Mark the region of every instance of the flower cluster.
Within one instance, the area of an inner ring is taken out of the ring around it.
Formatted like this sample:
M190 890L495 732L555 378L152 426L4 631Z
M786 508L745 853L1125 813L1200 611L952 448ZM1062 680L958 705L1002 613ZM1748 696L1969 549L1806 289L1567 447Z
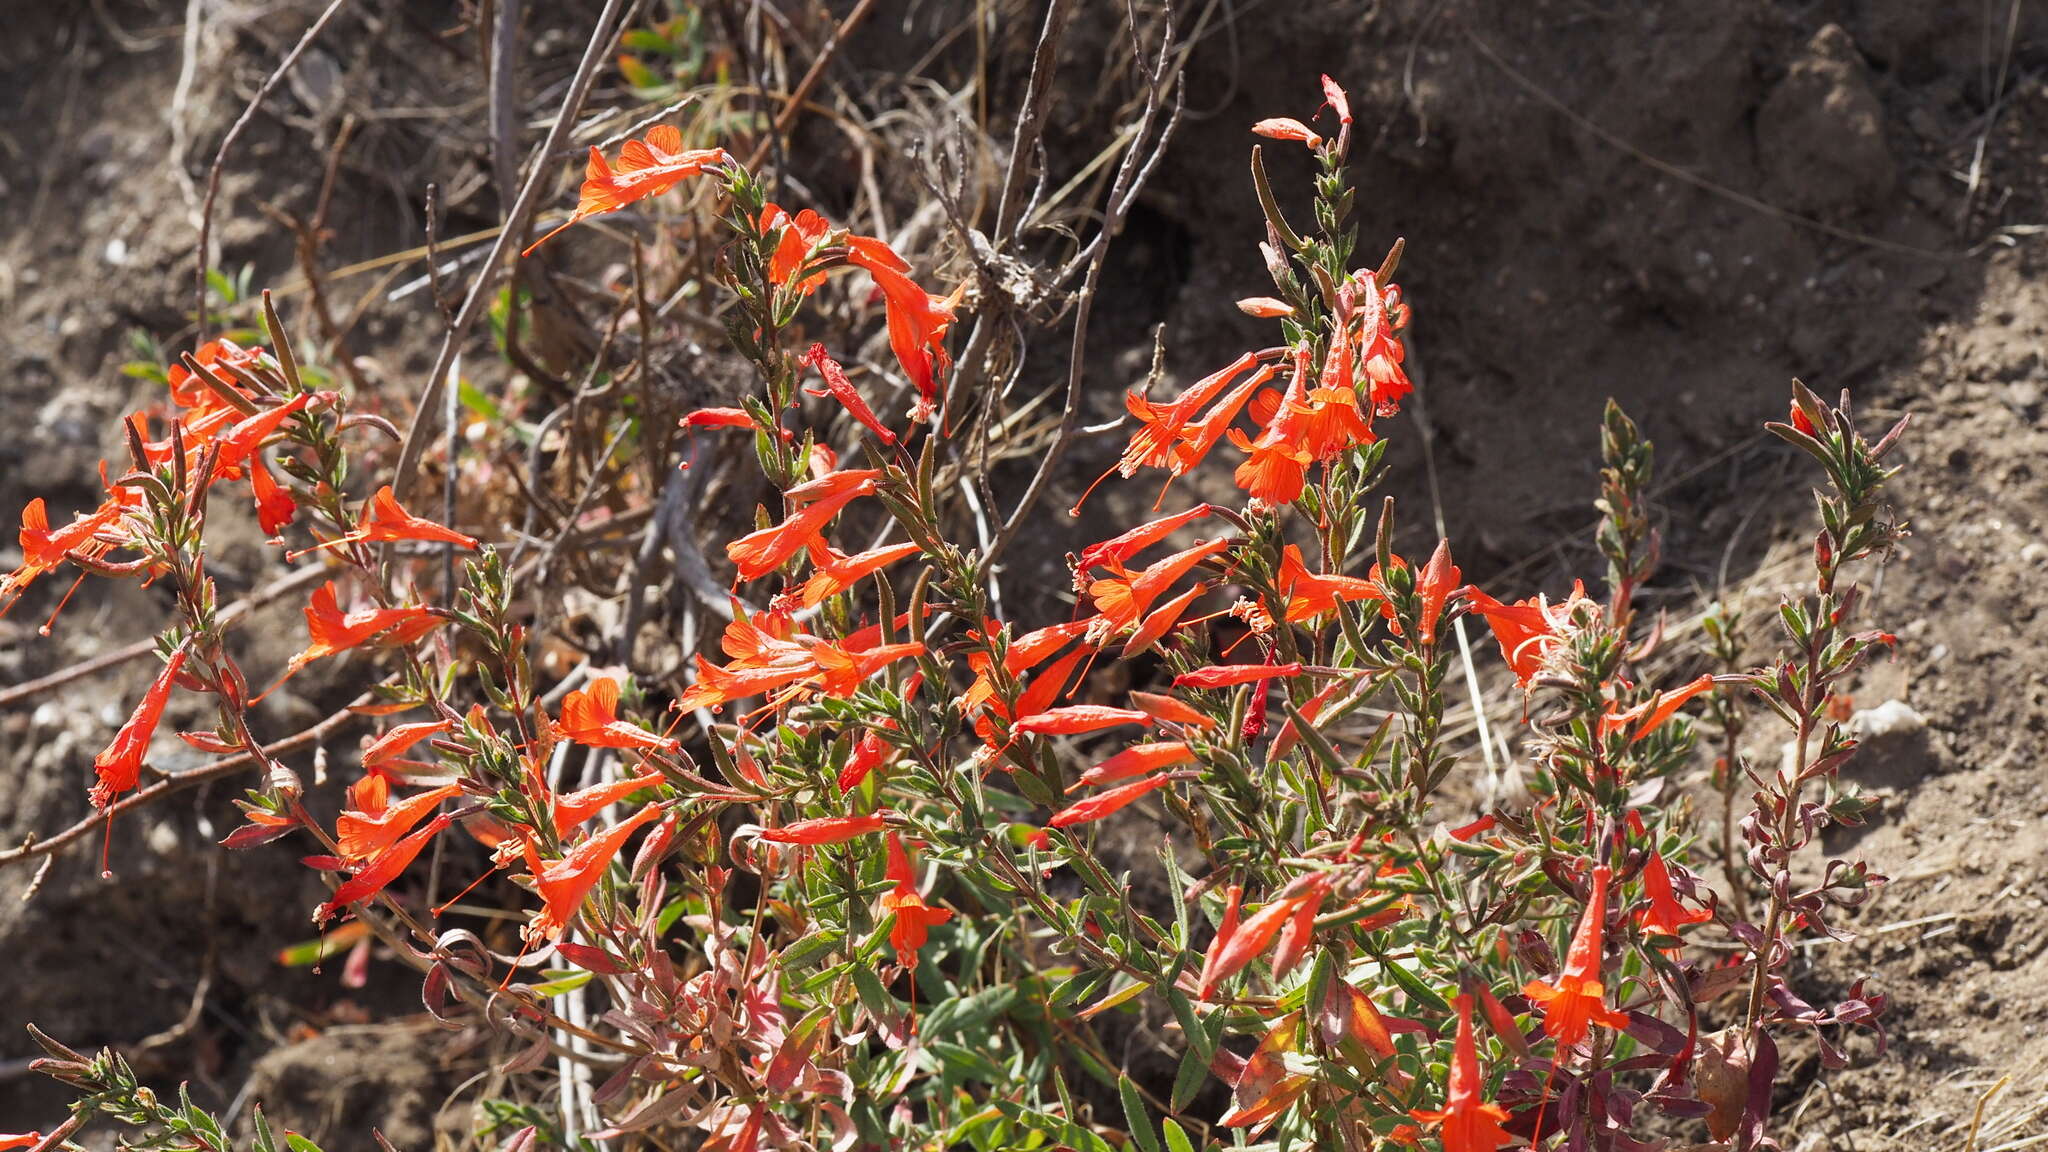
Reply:
M450 1023L487 1023L512 1039L508 1075L557 1059L607 1068L603 1089L564 1094L559 1121L518 1111L508 1147L624 1135L734 1149L1107 1146L1089 1127L1120 1128L1133 1146L1187 1148L1198 1124L1314 1147L1636 1147L1653 1110L1750 1149L1766 1141L1771 1076L1753 1071L1729 1100L1727 1068L1775 1068L1774 1031L1873 1024L1878 996L1814 1009L1786 983L1783 942L1881 879L1844 863L1802 890L1792 860L1826 822L1856 818L1856 800L1809 797L1853 746L1826 714L1828 688L1889 638L1844 630L1856 598L1841 565L1889 545L1900 531L1878 514L1883 452L1802 389L1783 435L1830 473L1812 602L1785 606L1792 654L1764 670L1656 679L1631 600L1655 569L1648 445L1617 408L1606 415L1600 534L1608 587L1504 601L1467 582L1446 539L1400 555L1394 500L1379 496L1388 420L1410 394L1398 241L1373 268L1356 268L1347 94L1326 77L1314 117L1260 121L1256 135L1305 148L1314 170L1314 227L1297 230L1279 209L1260 148L1251 151L1273 294L1239 301L1279 335L1169 397L1129 390L1130 439L1103 475L1187 477L1227 440L1240 500L1151 515L1068 556L1074 610L1048 623L1004 612L986 536L971 546L948 490L970 487L973 434L946 427L950 330L967 297L929 293L889 243L780 206L731 154L660 126L610 160L593 148L571 224L689 187L716 186L727 333L760 389L681 416L683 430L748 432L771 498L722 552L730 574L718 647L667 679L586 663L571 682L538 681L523 568L488 543L407 509L389 486L350 500L344 432L385 429L301 367L273 310L267 350L210 342L165 375L175 413L130 419L130 462L98 508L54 529L40 500L23 513L23 564L0 585L6 604L60 566L170 584L182 619L161 638L162 670L95 764L100 809L137 788L174 689L216 698L215 731L180 733L195 749L263 767L230 847L308 835L332 889L314 919L356 918L422 976L427 1009ZM304 611L309 641L277 679L352 649L382 652L387 667L348 715L374 725L337 814L316 818L293 771L252 730L249 695L204 565L208 494L242 481L266 534L310 534L286 559L324 566ZM1763 921L1706 882L1678 779L1694 748L1687 706L1744 692L1795 724L1798 766L1767 779L1742 830ZM1450 674L1470 623L1485 622L1522 697L1530 794L1481 813L1444 785L1464 755L1447 720ZM801 331L804 308L845 267L873 285L894 367L862 374ZM464 909L418 876L421 853L458 829L519 908L513 929L433 927ZM48 1069L136 1125L201 1124L143 1098L124 1062L53 1047ZM1179 1061L1172 1077L1134 1078L1101 1031L1114 1015L1147 1020ZM439 598L413 551L478 553ZM1171 829L1149 867L1112 830L1144 820ZM1685 948L1697 931L1735 942L1745 966L1710 967ZM908 392L908 421L885 419L880 387ZM1709 1012L1735 1018L1717 1043L1700 1038Z

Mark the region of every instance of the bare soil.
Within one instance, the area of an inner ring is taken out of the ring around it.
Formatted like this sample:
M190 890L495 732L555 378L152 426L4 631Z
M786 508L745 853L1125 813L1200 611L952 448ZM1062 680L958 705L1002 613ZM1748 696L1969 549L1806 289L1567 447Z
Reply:
M1916 534L1878 580L1870 616L1900 635L1899 654L1855 689L1860 708L1902 701L1926 726L1872 741L1849 773L1890 800L1871 828L1841 840L1893 879L1856 921L1861 940L1810 948L1800 987L1818 1000L1864 974L1887 998L1888 1056L1859 1041L1852 1069L1815 1078L1810 1053L1794 1061L1781 1102L1786 1148L1958 1147L1988 1089L1977 1148L2010 1147L2048 1129L2047 797L2035 749L2048 722L2048 631L2035 618L2047 564L2047 291L2038 226L2048 223L2048 11L1998 4L1929 5L1910 0L1610 4L1320 1L1181 5L1207 19L1189 70L1186 120L1127 233L1099 316L1088 401L1106 415L1151 359L1151 327L1165 324L1170 372L1183 380L1233 356L1259 333L1229 302L1261 290L1243 129L1257 117L1310 111L1318 71L1343 79L1356 107L1363 247L1408 238L1402 282L1417 313L1413 349L1424 398L1395 429L1393 484L1417 539L1428 533L1430 469L1464 573L1506 597L1599 574L1588 536L1601 402L1616 396L1658 443L1666 564L1650 599L1679 619L1718 594L1766 615L1796 575L1811 508L1803 462L1759 431L1797 376L1824 393L1847 386L1872 425L1915 412L1895 496ZM0 510L44 494L62 512L90 500L119 419L148 389L119 373L135 330L179 347L190 302L196 211L214 146L319 4L239 2L175 4L107 0L67 5L16 2L0 47ZM376 1124L401 1148L431 1147L440 1104L479 1064L417 1021L414 979L394 963L372 963L366 988L274 964L275 950L311 933L276 910L311 907L318 886L277 852L228 855L209 846L232 818L223 786L118 828L114 884L85 848L59 857L27 903L28 872L0 873L0 953L10 960L9 1030L30 1019L76 1045L120 1044L157 1080L184 1075L210 1104L261 1098L273 1116L345 1150ZM330 268L418 245L424 184L443 185L449 235L495 221L469 6L367 0L341 21L254 122L228 166L216 228L227 268L253 262L258 286L291 279L291 241L258 205L310 217L341 120L359 120L337 170L326 259ZM134 665L0 713L0 836L50 835L83 814L90 758L140 687ZM165 609L152 595L88 587L49 640L34 633L55 600L32 598L0 625L0 688L144 636ZM364 310L341 350L402 415L438 330L429 292L385 302L397 282L369 273L331 284L336 311ZM1047 143L1057 182L1086 164L1116 129L1114 82L1095 79L1117 32L1109 4L1067 43L1070 85ZM836 68L886 102L904 63L925 56L951 24L930 5L885 4ZM63 1097L22 1069L32 1047L19 1031L0 1032L0 1128L50 1122ZM597 5L546 5L533 34L533 84L561 82ZM1037 13L999 3L989 107L1014 108ZM215 570L231 594L258 583L267 558L251 532ZM1047 505L1070 499L1115 453L1109 439L1086 442ZM936 51L930 75L954 88L978 65L971 44ZM274 612L250 630L280 665L297 624ZM326 699L310 674L276 719L304 723ZM798 159L792 167L825 197L846 192L846 174Z

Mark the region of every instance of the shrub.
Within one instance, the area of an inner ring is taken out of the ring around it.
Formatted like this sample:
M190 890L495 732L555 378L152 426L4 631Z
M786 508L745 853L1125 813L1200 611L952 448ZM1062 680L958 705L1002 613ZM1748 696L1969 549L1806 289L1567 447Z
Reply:
M1251 152L1273 294L1239 301L1279 336L1170 397L1130 392L1131 439L1110 472L1181 479L1218 452L1235 455L1236 503L1194 505L1135 524L1069 558L1076 609L1067 620L1011 619L991 597L991 567L1020 524L965 535L940 493L993 480L947 442L981 398L949 392L949 335L967 300L930 294L885 242L778 205L738 159L666 125L591 161L572 223L677 189L707 193L720 207L725 329L756 386L680 418L690 437L741 437L778 497L731 543L721 662L702 655L679 695L597 669L552 685L534 670L527 618L537 568L426 515L388 485L355 499L362 442L397 431L303 364L265 296L265 348L210 341L167 373L171 418L136 413L102 506L59 528L31 504L6 599L62 567L169 588L181 619L158 639L161 673L97 762L91 797L107 824L138 800L154 731L173 691L210 695L218 721L182 741L262 775L228 848L308 839L333 892L312 914L420 969L428 1012L514 1039L500 1070L522 1087L487 1107L486 1135L510 1148L570 1147L627 1133L715 1148L1377 1146L1628 1148L1657 1132L1767 1145L1781 1035L1811 1031L1832 1064L1845 1027L1876 1027L1881 996L1813 1007L1785 981L1790 942L1865 899L1882 878L1845 860L1801 863L1823 827L1857 821L1865 805L1834 782L1853 746L1830 711L1832 687L1891 638L1853 627L1859 592L1843 571L1902 535L1882 505L1883 459L1904 425L1870 444L1851 417L1796 386L1788 419L1768 426L1823 467L1811 590L1780 604L1781 654L1744 671L1730 622L1712 616L1695 677L1654 685L1646 668L1663 630L1634 607L1659 551L1646 506L1653 454L1630 419L1609 405L1598 503L1604 590L1504 602L1464 581L1449 543L1401 556L1381 437L1408 396L1399 242L1370 269L1358 266L1346 94L1328 79L1315 117L1260 121L1254 133L1314 157L1312 227L1294 228ZM209 507L250 499L266 533L311 537L286 560L327 566L304 608L310 642L280 675L353 649L379 653L344 716L376 726L338 816L318 817L278 741L265 742L207 563ZM1478 810L1445 725L1461 643L1475 617L1488 625L1524 700L1527 791ZM217 1121L151 1093L117 1054L83 1055L41 1035L44 1071L78 1088L75 1116L41 1146L104 1116L157 1147L227 1148ZM459 828L524 895L517 947L488 925L442 928L409 883L421 852ZM873 286L910 410L899 416L852 379L850 354L797 335L812 295L842 276ZM1677 779L1694 757L1696 700L1730 737L1718 784L1744 816L1718 891ZM1776 772L1741 760L1733 737L1758 703L1791 732L1792 757ZM442 552L472 552L450 594L433 594ZM1165 828L1149 857L1104 828ZM1121 662L1131 689L1110 691L1090 671ZM1166 1063L1124 1043L1142 1027ZM279 1143L258 1113L255 1148Z

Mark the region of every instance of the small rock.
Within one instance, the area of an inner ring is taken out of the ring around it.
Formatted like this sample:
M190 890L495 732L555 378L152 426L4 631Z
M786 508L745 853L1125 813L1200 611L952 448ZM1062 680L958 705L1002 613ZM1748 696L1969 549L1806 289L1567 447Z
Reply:
M1925 718L1902 700L1891 699L1873 708L1860 710L1850 720L1850 730L1866 742L1889 737L1919 732L1927 726Z
M1901 699L1890 699L1874 707L1857 711L1848 723L1848 730L1859 739L1858 747L1845 766L1844 774L1864 787L1905 792L1924 779L1940 774L1940 755L1925 717Z

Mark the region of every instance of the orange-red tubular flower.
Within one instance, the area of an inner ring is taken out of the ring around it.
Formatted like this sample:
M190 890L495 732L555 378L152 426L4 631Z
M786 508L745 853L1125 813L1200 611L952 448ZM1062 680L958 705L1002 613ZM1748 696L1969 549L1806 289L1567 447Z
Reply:
M1096 764L1081 775L1074 787L1094 786L1111 783L1193 761L1195 757L1193 750L1185 741L1138 743Z
M290 659L284 676L262 695L266 695L309 663L376 640L380 646L401 646L412 643L445 621L423 607L367 608L347 613L341 612L334 583L328 582L314 592L304 610L310 641L309 646Z
M453 721L445 720L425 721L396 726L371 742L363 750L362 763L367 770L393 762L420 742L446 731L452 726Z
M1564 969L1552 984L1534 980L1524 986L1524 994L1544 1007L1543 1029L1562 1046L1574 1046L1584 1039L1591 1024L1617 1030L1627 1026L1628 1016L1605 1006L1602 978L1604 930L1611 871L1605 864L1593 868L1588 902L1573 938Z
M867 271L884 300L886 324L892 351L919 392L910 418L923 423L935 413L941 378L950 363L944 340L953 315L954 299L930 296L910 278L910 265L882 240L874 237L845 234L846 263ZM776 205L767 204L759 220L763 230L782 228L769 268L770 283L784 284L794 277L808 253L834 233L829 223L816 213L806 209L791 217ZM799 288L806 296L824 280L823 271L806 277Z
M279 484L266 463L259 459L251 462L249 472L252 493L260 528L267 537L276 538L291 522L299 505L288 490Z
M95 758L94 767L97 781L90 790L91 803L104 811L121 793L135 788L151 741L174 684L184 664L186 650L181 646L172 653L166 664L109 745Z
M1215 727L1217 722L1174 696L1132 690L1129 694L1130 702L1154 722L1176 724L1199 731Z
M1401 365L1405 359L1405 347L1395 335L1395 329L1405 325L1408 313L1399 288L1390 284L1382 288L1376 285L1371 273L1364 273L1359 276L1360 285L1358 295L1362 297L1360 350L1358 356L1370 385L1370 394L1376 416L1389 417L1398 414L1400 401L1414 389Z
M1376 439L1369 422L1360 410L1353 372L1353 347L1349 339L1339 339L1333 343L1326 356L1319 381L1308 393L1309 411L1303 418L1300 445L1316 461L1330 460L1353 447L1372 444Z
M610 805L623 800L635 792L661 784L665 778L658 772L649 772L642 775L596 785L555 798L551 806L552 818L558 837L566 838L573 829L592 818Z
M885 444L894 444L897 435L882 424L846 375L842 366L828 354L822 344L814 343L802 359L802 363L815 367L827 386L823 391L806 389L807 394L820 397L829 395L840 402L847 412Z
M660 804L649 804L631 817L579 843L559 860L543 861L539 857L530 838L526 842L526 854L534 884L545 906L522 931L528 943L559 939L588 896L632 833L663 814Z
M319 906L314 913L314 922L323 924L347 906L375 895L397 878L415 859L428 842L452 823L453 815L444 814L381 851L353 876L338 887L329 900Z
M1327 890L1327 885L1317 885L1307 897L1296 904L1280 933L1272 961L1273 976L1276 980L1284 978L1300 962L1313 940L1314 924Z
M919 553L919 544L909 542L881 547L849 557L832 549L821 541L815 541L810 549L811 557L817 569L802 586L800 600L803 607L812 607L831 597L847 590L875 572Z
M812 209L802 209L792 217L776 204L765 204L760 220L761 230L783 229L769 267L769 282L778 285L786 284L799 268L804 258L831 230L829 222ZM802 294L807 296L825 281L825 273L820 272L807 277L799 287Z
M1113 472L1129 479L1142 467L1167 467L1173 462L1175 446L1188 426L1196 421L1200 412L1222 395L1232 382L1258 364L1260 355L1249 351L1219 371L1197 381L1170 402L1154 403L1137 390L1127 392L1124 400L1127 411L1140 425L1120 458L1092 484L1075 506L1076 513L1091 491Z
M1483 1100L1472 1016L1472 997L1461 992L1455 999L1459 1020L1444 1109L1435 1111L1412 1110L1410 1116L1419 1122L1439 1124L1444 1152L1492 1152L1513 1138L1501 1127L1510 1115L1497 1104Z
M1076 647L1032 677L1011 703L1009 710L1005 710L1001 701L996 701L991 709L1002 715L1028 717L1040 714L1052 707L1065 690L1077 667L1093 653L1087 647Z
M1205 583L1197 583L1180 595L1148 613L1140 622L1123 649L1123 657L1127 659L1144 651L1171 631L1193 602L1210 589Z
M578 205L567 220L522 251L524 257L560 232L589 217L618 210L635 201L666 192L684 179L698 175L707 166L729 162L729 156L720 148L685 150L680 131L673 125L654 126L642 140L627 141L622 149L615 169L594 145L590 150Z
M389 797L389 781L382 774L372 773L350 787L351 807L343 810L336 818L336 840L343 858L353 863L363 863L386 849L413 828L444 801L460 794L460 785L447 784L392 803Z
M1096 731L1127 724L1148 724L1152 718L1143 711L1098 705L1070 705L1020 717L1012 727L1017 733L1047 735L1070 735Z
M886 812L879 811L869 815L824 817L798 821L778 828L763 830L760 838L770 842L816 846L842 843L881 830L884 825Z
M1208 516L1214 507L1205 503L1185 511L1144 523L1113 538L1084 548L1075 564L1076 571L1085 572L1104 565L1121 565L1138 552L1165 539L1175 531L1196 519Z
M705 407L690 412L679 418L678 427L683 429L732 427L753 429L756 425L752 414L743 408L731 407Z
M1308 367L1306 350L1297 350L1294 357L1294 371L1289 385L1255 440L1234 429L1228 433L1233 443L1249 457L1235 472L1234 481L1254 499L1273 506L1290 503L1299 496L1305 484L1307 467L1315 457L1302 443L1308 431L1307 419L1312 413L1306 382Z
M899 965L907 969L915 967L918 953L927 941L930 927L945 923L952 918L953 911L929 906L918 891L910 858L898 835L892 831L887 837L887 859L885 875L895 885L880 901L881 909L896 916L890 931L890 939Z
M1283 551L1282 563L1276 578L1277 589L1286 601L1284 617L1289 622L1309 621L1334 611L1339 602L1379 599L1382 594L1377 585L1363 578L1341 575L1325 575L1309 571L1298 546L1289 544Z
M1712 688L1714 681L1712 675L1703 675L1685 685L1660 693L1624 711L1608 713L1601 718L1600 731L1603 738L1616 731L1634 728L1630 743L1643 740L1674 715L1679 707L1692 697Z
M865 477L851 482L841 482L827 494L820 495L806 503L782 522L749 534L729 543L725 551L738 570L740 581L751 581L773 571L821 536L826 526L850 501L874 491L874 472L869 471ZM847 473L834 473L826 479L851 475ZM794 500L799 489L793 489L787 495ZM799 487L809 489L819 481Z
M1420 621L1418 630L1421 643L1428 644L1434 642L1436 626L1443 612L1446 601L1459 585L1462 572L1452 563L1448 540L1442 540L1417 578L1416 587L1421 603Z
M877 733L869 730L855 745L838 775L837 782L843 795L861 786L874 769L882 765L888 756L889 744ZM885 722L892 726L894 722Z
M90 545L97 534L110 528L120 520L125 509L112 501L60 528L51 528L44 499L37 496L23 509L18 539L24 560L17 569L0 577L0 616L4 614L36 578L57 568L71 551Z
M259 448L286 420L315 403L323 403L332 398L333 393L302 393L283 403L266 408L238 422L218 437L219 454L216 460L214 478L231 480L242 477L244 465L249 462Z
M1107 629L1114 632L1134 624L1163 592L1204 560L1226 550L1229 545L1227 537L1204 542L1159 560L1136 574L1125 572L1091 582L1087 590Z
M1277 664L1215 665L1196 669L1176 675L1173 686L1203 689L1213 689L1301 675L1304 669L1300 663Z
M743 408L727 407L707 407L692 411L679 419L678 427L685 430L693 430L699 428L741 428L751 430L759 430L752 414ZM794 441L795 433L789 429L776 426L769 429L786 443Z
M1130 782L1078 801L1052 816L1048 822L1048 827L1063 828L1101 819L1128 806L1147 794L1173 782L1174 777L1169 773Z
M920 642L910 641L871 648L855 648L850 639L839 645L819 643L811 650L818 669L815 679L816 689L826 695L843 698L852 695L859 685L893 662L917 656L926 650Z
M1646 935L1677 938L1683 926L1712 920L1712 913L1705 909L1687 910L1677 897L1667 865L1661 853L1651 851L1645 860L1641 874L1649 905L1637 912L1635 920Z
M1796 430L1808 436L1818 437L1818 431L1812 420L1796 400L1791 403L1788 422Z
M1539 673L1545 660L1564 640L1579 605L1587 602L1582 582L1575 582L1572 594L1562 603L1553 606L1541 595L1505 604L1475 587L1467 586L1465 593L1471 608L1486 619L1499 645L1504 659L1524 688Z
M554 735L586 746L670 753L678 746L678 741L658 735L618 718L617 709L620 688L617 680L611 677L598 677L593 679L587 689L569 692L563 700L561 719L551 724Z
M822 499L838 497L851 490L863 494L874 491L873 483L882 473L877 469L844 469L830 472L790 488L784 492L784 499L792 505L806 505Z
M699 655L696 659L697 679L678 700L677 707L686 712L702 707L717 707L729 702L782 688L815 675L817 665L806 658L757 666L735 663L721 667Z
M464 549L474 549L479 545L476 539L407 512L398 502L391 486L385 485L371 498L356 530L345 538L364 542L383 542L407 540L451 543Z
M1350 125L1353 121L1347 95L1344 90L1325 74L1320 76L1320 82L1325 95L1326 103L1337 115L1341 124Z
M1303 904L1318 903L1328 891L1329 879L1318 872L1294 881L1274 900L1228 933L1219 932L1206 955L1202 973L1200 997L1205 1000L1212 998L1218 985L1243 969L1266 950Z
M949 363L944 343L953 308L949 301L929 294L909 277L909 265L885 243L873 237L848 236L848 262L866 270L884 297L886 324L891 348L920 395L911 419L924 423L935 413L939 392L939 380Z
M1088 630L1093 621L1084 619L1045 627L1011 638L1004 651L1003 662L1004 670L1014 677L1039 665ZM981 653L970 653L967 660L978 676L961 698L962 707L971 710L988 701L995 692L988 656ZM981 635L992 636L1002 625L991 620L985 621Z
M1278 365L1267 365L1227 394L1203 417L1185 427L1173 447L1167 470L1171 478L1178 478L1193 470L1228 433L1233 422L1256 391L1279 371Z

